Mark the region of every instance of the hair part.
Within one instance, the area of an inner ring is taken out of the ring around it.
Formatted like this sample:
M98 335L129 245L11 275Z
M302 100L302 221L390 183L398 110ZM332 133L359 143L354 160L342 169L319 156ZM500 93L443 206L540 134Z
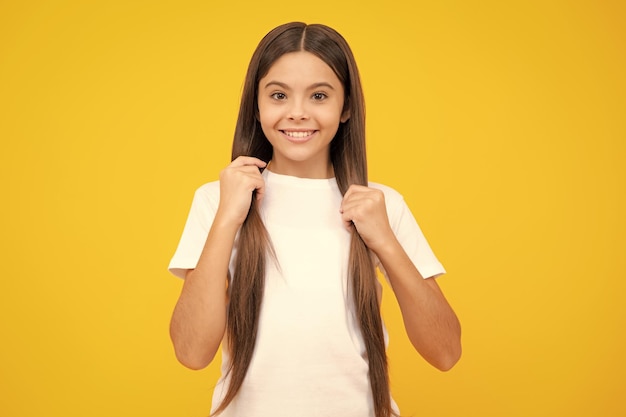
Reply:
M349 110L350 116L339 128L330 145L330 155L339 189L344 195L351 184L368 185L365 139L365 106L357 65L349 45L339 33L326 25L294 22L279 26L268 33L260 42L252 56L245 79L232 150L232 160L243 155L270 161L274 150L264 135L258 117L257 99L259 82L268 72L273 64L284 54L303 51L310 52L325 62L335 73L344 87L344 113ZM270 238L259 214L256 199L252 198L250 210L239 232L234 272L229 282L229 299L226 335L230 351L229 386L222 402L212 415L218 415L232 402L244 381L254 350L264 289L266 259L274 255ZM356 316L365 344L369 366L369 377L376 417L388 417L392 415L386 352L380 308L376 287L377 279L371 253L353 226L349 259L349 280Z

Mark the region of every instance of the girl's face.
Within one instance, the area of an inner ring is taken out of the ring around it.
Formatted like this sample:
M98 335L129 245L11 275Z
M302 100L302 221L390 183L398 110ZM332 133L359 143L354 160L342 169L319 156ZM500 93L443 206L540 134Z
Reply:
M265 77L260 80L258 88L258 99L259 118L264 134L273 147L271 170L276 173L308 178L329 178L334 175L330 156L330 144L338 129L339 123L347 121L349 117L348 111L344 111L344 87L331 68L323 61L309 52L295 52L283 55L273 64Z

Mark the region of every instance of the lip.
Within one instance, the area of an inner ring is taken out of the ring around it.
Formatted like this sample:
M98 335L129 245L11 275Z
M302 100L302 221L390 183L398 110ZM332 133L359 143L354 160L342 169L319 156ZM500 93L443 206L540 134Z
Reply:
M318 131L313 129L281 129L280 132L284 138L285 138L290 142L298 144L306 142L310 140L316 135ZM286 132L299 134L296 136L292 136ZM310 134L302 136L301 135L307 132L311 132Z

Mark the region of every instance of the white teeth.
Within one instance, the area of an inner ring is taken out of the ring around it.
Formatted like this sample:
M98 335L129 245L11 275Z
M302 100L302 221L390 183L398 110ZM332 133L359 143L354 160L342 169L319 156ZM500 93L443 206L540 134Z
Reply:
M309 136L314 133L312 132L314 131L284 131L284 133L288 136L296 138L301 138Z

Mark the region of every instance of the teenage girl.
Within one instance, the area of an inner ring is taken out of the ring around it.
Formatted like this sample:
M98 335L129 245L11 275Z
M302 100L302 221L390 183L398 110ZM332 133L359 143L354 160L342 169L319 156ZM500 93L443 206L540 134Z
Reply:
M389 392L386 352L387 336L380 314L380 288L375 267L379 268L391 285L400 306L407 333L416 350L434 366L444 371L455 365L461 354L459 322L433 277L445 273L401 196L390 187L368 182L366 165L364 101L358 71L352 52L343 37L328 26L291 23L277 27L264 37L253 54L246 76L232 150L232 162L222 171L218 180L198 188L180 242L169 268L175 275L186 278L173 314L170 331L178 360L187 367L197 370L208 366L222 343L222 376L214 389L212 414L227 417L386 417L400 413Z

